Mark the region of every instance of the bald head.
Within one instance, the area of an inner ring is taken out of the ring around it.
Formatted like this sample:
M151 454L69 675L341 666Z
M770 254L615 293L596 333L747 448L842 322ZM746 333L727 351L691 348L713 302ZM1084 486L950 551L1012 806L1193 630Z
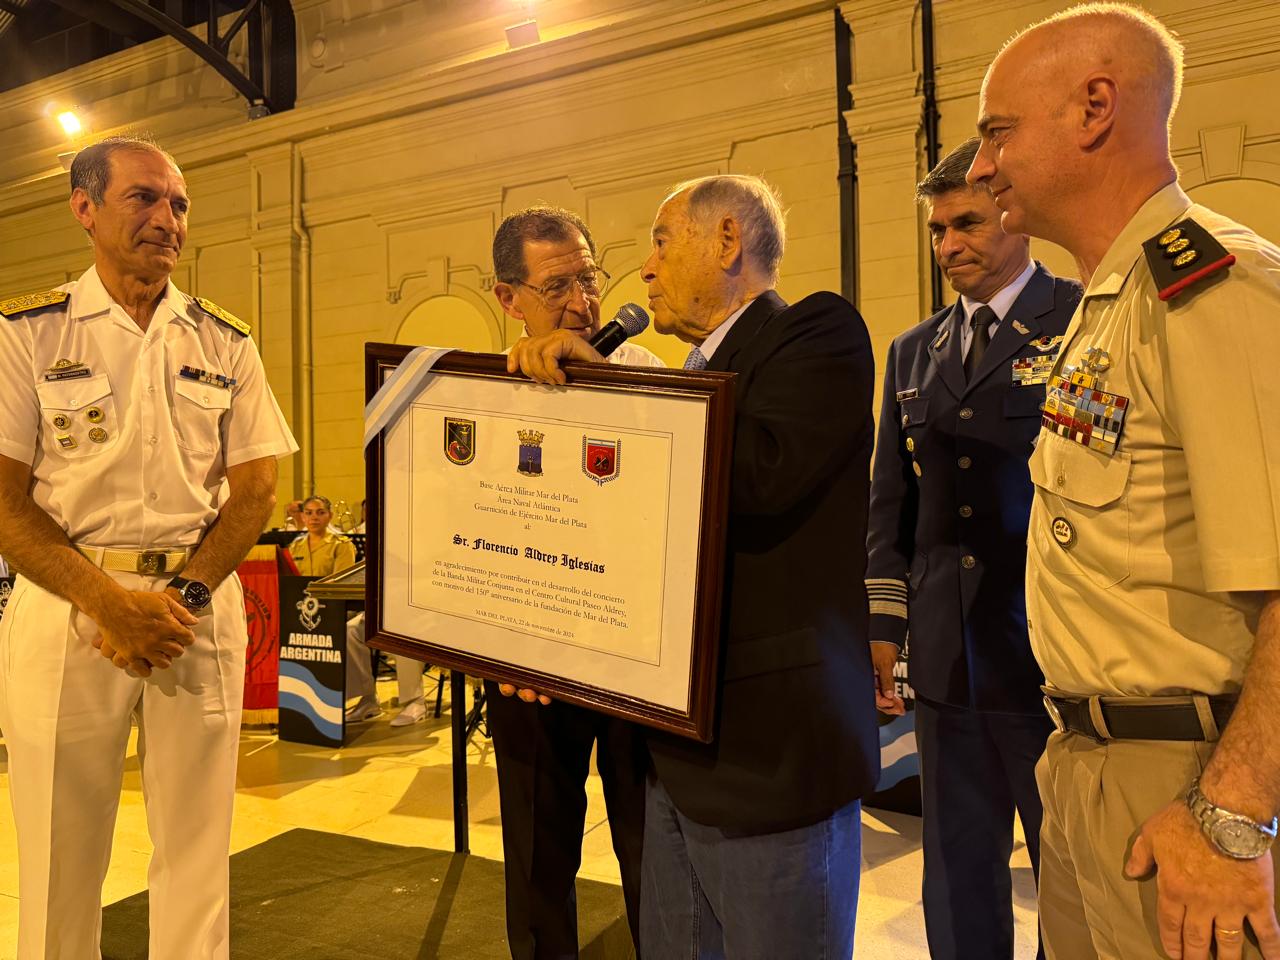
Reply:
M1112 77L1131 105L1126 119L1132 123L1153 122L1167 129L1182 92L1183 46L1161 22L1142 9L1127 4L1106 2L1080 4L1027 28L1008 41L988 72L987 83L997 71L1009 71L1020 82L1043 92L1059 111L1071 95L1071 88L1091 75L1100 74Z
M967 176L970 184L986 183L1002 212L1003 229L1048 239L1074 249L1082 229L1098 234L1099 223L1113 215L1131 216L1155 191L1177 177L1169 153L1169 123L1181 91L1183 47L1161 23L1141 9L1121 3L1088 3L1066 10L1019 33L1004 46L988 70L981 89L979 127L982 143Z

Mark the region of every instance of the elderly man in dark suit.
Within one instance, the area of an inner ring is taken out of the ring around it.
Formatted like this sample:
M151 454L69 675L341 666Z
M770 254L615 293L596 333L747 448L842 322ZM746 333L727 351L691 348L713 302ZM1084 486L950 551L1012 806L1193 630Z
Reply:
M1037 870L1041 808L1033 770L1052 727L1041 705L1042 676L1029 647L1024 596L1025 543L1032 493L1027 461L1039 428L1047 378L1082 290L1077 282L1056 278L1030 258L1027 237L1003 233L995 201L984 187L970 188L964 178L979 145L975 138L955 149L918 185L917 196L926 209L934 254L960 299L895 339L889 351L872 490L867 583L880 708L900 713L903 705L894 693L893 664L910 629L909 683L916 692L916 728L921 761L924 825L924 906L931 957L1008 960L1014 955L1010 868L1015 810L1021 820L1033 868Z
M771 188L755 177L715 176L682 184L663 202L652 227L652 253L642 269L657 330L692 345L686 368L736 372L734 439L717 727L709 746L658 733L649 737L653 767L648 786L642 871L641 948L647 957L809 960L814 957L848 958L852 953L860 861L860 797L873 787L879 767L863 573L872 434L873 359L867 329L852 306L835 294L816 293L790 306L773 290L784 246L783 215ZM545 382L564 382L559 359L600 360L584 340L553 334L517 343L509 365Z

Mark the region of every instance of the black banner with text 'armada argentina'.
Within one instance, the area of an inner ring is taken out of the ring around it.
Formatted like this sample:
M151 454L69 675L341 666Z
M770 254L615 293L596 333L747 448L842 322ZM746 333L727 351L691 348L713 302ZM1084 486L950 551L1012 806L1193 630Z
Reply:
M279 735L282 740L328 746L341 746L344 738L344 697L345 679L346 605L338 601L322 600L306 595L305 588L314 578L283 575L280 579L279 728Z

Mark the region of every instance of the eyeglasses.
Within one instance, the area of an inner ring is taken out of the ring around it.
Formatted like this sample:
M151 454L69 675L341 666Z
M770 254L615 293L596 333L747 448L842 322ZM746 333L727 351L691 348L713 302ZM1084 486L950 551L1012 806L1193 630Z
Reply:
M563 305L572 297L575 283L581 288L585 296L590 299L598 299L605 284L610 279L610 275L602 269L597 268L577 275L551 278L540 286L535 286L519 280L515 282L532 290L548 308L557 308Z

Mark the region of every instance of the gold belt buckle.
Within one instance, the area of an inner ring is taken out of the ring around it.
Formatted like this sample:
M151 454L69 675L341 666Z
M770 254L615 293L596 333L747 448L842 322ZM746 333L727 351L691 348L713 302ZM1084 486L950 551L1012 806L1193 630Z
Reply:
M136 569L137 573L144 575L157 575L162 574L166 571L167 561L167 555L161 551L145 551L138 554Z
M1068 733L1066 725L1056 704L1048 695L1043 697L1043 702L1045 709L1058 733Z

